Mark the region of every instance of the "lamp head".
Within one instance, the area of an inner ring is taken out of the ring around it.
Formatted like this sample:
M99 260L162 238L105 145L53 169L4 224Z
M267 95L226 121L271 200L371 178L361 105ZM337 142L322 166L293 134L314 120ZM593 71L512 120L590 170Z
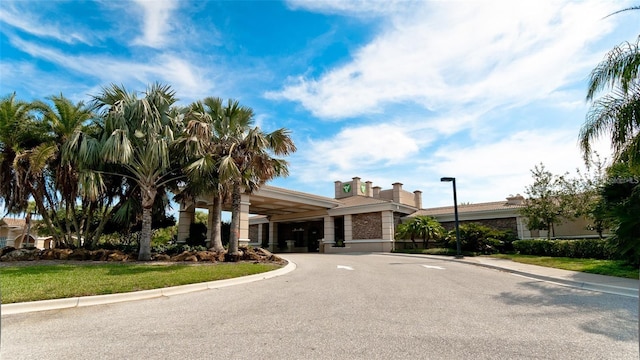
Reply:
M455 181L455 178L453 177L443 177L439 180L442 182L450 182Z

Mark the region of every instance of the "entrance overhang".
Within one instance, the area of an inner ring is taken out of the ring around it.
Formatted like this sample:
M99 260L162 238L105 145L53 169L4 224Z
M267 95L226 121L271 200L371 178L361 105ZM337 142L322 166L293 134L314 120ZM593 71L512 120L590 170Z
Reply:
M249 213L253 214L269 216L273 221L279 218L283 220L290 218L302 217L313 214L319 216L326 215L327 211L340 205L340 202L334 199L314 195L265 185L263 185L259 190L249 195Z

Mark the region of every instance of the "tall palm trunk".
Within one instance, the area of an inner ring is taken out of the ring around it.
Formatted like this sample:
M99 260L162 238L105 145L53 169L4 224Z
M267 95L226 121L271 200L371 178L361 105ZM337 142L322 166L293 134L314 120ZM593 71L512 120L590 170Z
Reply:
M140 241L140 247L138 260L143 261L147 261L151 260L151 248L150 244L152 227L152 213L153 205L157 192L157 190L153 187L145 188L143 187L141 192L142 198L142 225Z
M221 221L222 201L222 197L220 193L218 193L213 197L212 216L212 227L211 231L212 235L212 244L211 244L213 251L218 252L223 252L224 248L222 244L221 235Z
M148 208L144 207L142 215L142 225L140 241L140 247L138 259L140 261L147 261L151 260L151 255L150 242L151 232L152 212L152 208Z

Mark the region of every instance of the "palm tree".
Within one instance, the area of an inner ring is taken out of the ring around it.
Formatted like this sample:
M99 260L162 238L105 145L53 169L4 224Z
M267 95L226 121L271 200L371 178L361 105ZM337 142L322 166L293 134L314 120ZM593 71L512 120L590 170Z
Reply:
M640 35L635 43L626 42L616 47L609 52L604 60L591 72L587 96L587 100L592 103L586 117L586 121L580 132L580 145L587 160L591 152L591 142L605 133L610 133L615 161L630 161L634 163L640 163ZM606 87L610 92L596 99L596 95Z
M90 204L96 201L100 191L97 178L86 174L83 168L84 164L94 162L98 154L98 141L96 137L98 128L90 124L90 120L96 120L91 109L82 102L75 103L61 95L48 98L53 106L42 103L37 103L43 113L43 120L49 128L54 152L49 171L54 184L52 191L48 196L52 198L59 197L56 208L50 208L51 212L64 211L63 226L66 233L66 242L73 243L71 230L75 229L77 245L80 246L82 239L91 241L87 236L86 227L90 222L94 211L89 212ZM104 223L109 216L101 218Z
M205 194L213 196L213 202L210 216L211 220L207 224L212 236L211 248L217 252L224 252L221 237L221 218L222 206L225 190L220 180L219 169L222 147L221 137L225 136L217 131L221 129L220 124L223 120L225 110L220 98L209 97L191 104L185 116L186 125L183 134L176 142L176 146L185 155L184 162L190 164L184 168L188 181L179 189L176 199L180 201L196 199L197 196Z
M0 98L0 201L8 213L20 213L27 209L30 194L25 183L21 181L26 179L20 174L19 159L23 159L28 152L40 144L48 140L43 123L37 119L38 107L33 104L16 99L16 93Z
M415 218L418 224L419 234L423 240L423 245L425 249L428 247L428 241L440 239L444 234L445 230L441 224L433 217L429 216L418 216Z
M424 248L426 249L428 245L428 241L432 239L439 239L444 235L445 231L441 224L434 218L429 216L417 216L405 223L399 224L395 235L403 239L410 238L413 244L414 249L417 248L416 238L422 238Z
M124 87L114 85L103 89L102 93L94 98L95 109L102 111L104 118L104 133L101 143L101 157L105 162L119 165L118 173L132 180L139 189L142 209L142 227L138 260L148 261L151 257L150 250L152 215L152 209L158 193L162 191L166 185L180 175L176 173L177 165L170 153L174 140L174 133L179 130L182 119L181 115L174 106L177 100L174 92L169 86L156 83L148 88L140 99L135 92L128 92Z
M297 151L288 129L282 128L266 134L258 127L252 127L254 114L250 108L241 105L236 101L229 100L223 112L223 117L216 125L216 131L219 135L220 157L219 171L220 181L223 185L231 187L232 216L230 238L227 259L233 261L238 259L238 249L240 225L240 216L241 194L246 193L251 193L268 181L276 177L288 175L288 165L285 160L272 157L271 154L278 156L284 156Z
M396 230L396 236L402 239L406 239L408 237L412 242L414 250L417 248L417 244L415 238L420 236L419 220L418 222L417 218L413 218L408 222L399 224Z

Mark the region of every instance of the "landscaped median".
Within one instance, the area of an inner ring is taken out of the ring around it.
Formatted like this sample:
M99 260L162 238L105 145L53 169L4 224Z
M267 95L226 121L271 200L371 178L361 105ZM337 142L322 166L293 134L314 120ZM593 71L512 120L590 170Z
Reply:
M236 277L229 277L233 274L237 275L244 272L227 271L238 265L269 265L267 264L247 264L239 263L196 266L182 265L136 265L145 268L154 266L185 267L202 270L206 269L213 270L200 272L209 278L215 273L218 280L193 283L182 285L162 287L154 289L89 296L74 296L47 300L20 302L5 304L3 299L2 311L3 315L58 309L98 305L112 303L155 298L165 296L171 296L185 293L219 288L266 279L282 275L294 270L296 265L290 262L285 266L275 264L265 267L250 267L254 270L262 268L262 272ZM84 265L77 267L80 274L88 267L93 267L101 265ZM170 268L170 272L176 268ZM177 280L181 276L175 276ZM142 269L138 267L136 271ZM3 297L5 292L3 288Z
M3 315L9 307L15 308L21 303L31 303L31 309L39 306L33 302L47 303L42 306L59 308L94 305L99 303L129 300L127 294L136 294L135 298L147 298L165 296L223 286L231 282L235 283L277 276L283 267L292 268L285 260L262 250L267 256L260 259L228 263L214 261L172 262L168 261L156 262L115 262L64 260L6 261L0 262L0 270L2 282L1 297ZM248 249L247 253L257 253Z

